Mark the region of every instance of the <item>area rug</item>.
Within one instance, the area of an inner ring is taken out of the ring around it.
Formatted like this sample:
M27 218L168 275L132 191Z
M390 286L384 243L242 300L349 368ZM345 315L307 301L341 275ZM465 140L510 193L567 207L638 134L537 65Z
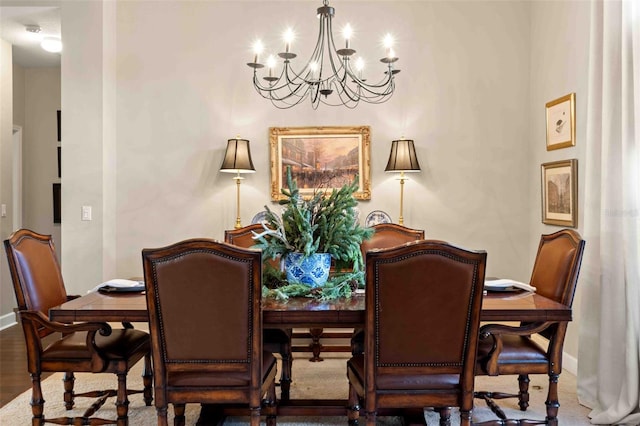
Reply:
M307 354L297 354L293 366L293 382L291 388L291 397L295 399L347 399L348 383L346 377L346 354L323 354L325 361L318 363L309 363ZM575 377L568 373L563 373L560 378L560 397L559 424L563 426L581 426L590 424L587 415L590 410L577 404ZM62 400L62 374L55 374L42 382L46 417L71 416L80 415L94 401L78 397L75 409L69 412L65 410ZM544 419L547 382L547 376L531 376L530 391L531 395L530 406L528 412L522 412L518 409L516 400L503 400L498 402L509 418L521 418ZM30 389L0 409L0 425L31 425ZM140 394L130 396L129 417L131 426L151 426L157 424L155 407L146 407ZM96 389L115 388L116 384L115 375L105 374L77 374L75 383L76 391ZM345 416L333 417L278 417L277 424L285 426L326 425L347 425L346 412ZM512 376L480 377L476 380L476 390L498 390L510 392L517 392L517 378ZM483 401L476 400L476 407L472 415L475 422L495 418ZM128 377L129 388L141 389L141 362L133 368ZM186 411L186 425L195 425L200 409L198 404L188 404ZM114 397L99 410L100 417L115 418ZM390 417L380 417L378 424L386 426L402 425L401 419ZM241 417L231 417L226 419L224 424L232 426L248 424L248 419ZM428 425L439 425L439 418L437 413L425 411L425 418ZM459 425L459 413L454 410L452 414L452 425ZM172 421L172 409L170 408L170 425Z

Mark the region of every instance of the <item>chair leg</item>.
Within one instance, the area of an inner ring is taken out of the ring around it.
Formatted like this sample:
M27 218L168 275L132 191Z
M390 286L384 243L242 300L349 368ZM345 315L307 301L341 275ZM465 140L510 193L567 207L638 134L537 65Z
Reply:
M185 416L185 412L186 404L182 403L175 403L173 404L174 410L174 426L184 426L186 421Z
M250 426L259 426L260 424L260 407L250 407Z
M282 369L280 381L281 393L281 401L289 401L290 397L290 390L292 370L293 357L292 355L291 344L290 342L282 345L280 354L282 358Z
M158 426L168 426L167 410L167 406L162 406L164 407L158 407L156 408L157 414L157 422Z
M549 376L549 386L547 399L545 402L547 415L546 417L547 425L554 426L558 425L557 415L560 404L558 398L558 384L559 374L550 373Z
M277 400L275 386L275 381L272 381L267 391L267 397L265 402L266 426L276 426L277 404Z
M443 407L445 408L441 408L438 410L440 415L440 423L439 421L440 426L450 426L451 424L451 408L449 407Z
M153 391L152 387L153 375L151 359L151 354L146 354L144 360L144 368L142 376L144 388L143 393L144 401L146 406L151 406L153 398Z
M366 426L376 426L377 416L377 412L375 411L367 411L366 414Z
M40 381L41 378L39 373L31 373L32 389L32 396L31 400L32 412L32 426L40 426L44 425L43 408L45 400L43 398Z
M117 373L117 377L118 381L116 401L117 421L117 426L128 426L128 407L129 403L127 394L126 381L127 372Z
M463 426L471 426L471 419L472 411L470 410L460 410L460 425Z
M529 405L529 398L530 396L528 390L530 381L529 376L525 374L518 375L519 388L519 392L518 396L519 402L519 407L521 411L526 411Z
M359 402L359 398L356 391L354 387L349 382L349 389L348 410L347 414L348 420L349 425L357 426L359 422L359 413L360 409Z
M74 405L74 391L73 393L75 377L73 372L65 372L63 377L64 389L64 401L66 410L71 410Z

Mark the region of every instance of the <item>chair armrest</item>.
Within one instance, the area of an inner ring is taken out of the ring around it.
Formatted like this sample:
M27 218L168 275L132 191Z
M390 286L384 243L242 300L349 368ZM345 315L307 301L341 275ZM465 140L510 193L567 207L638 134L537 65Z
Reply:
M94 333L99 331L101 335L106 336L110 335L112 330L110 324L99 322L89 322L69 324L51 321L40 311L27 311L23 310L18 312L19 316L27 320L32 321L49 330L55 332L59 332L65 334L76 332L85 331Z
M89 322L69 324L51 321L40 311L27 311L23 310L18 313L22 320L31 323L34 328L36 333L39 333L38 326L46 331L55 332L59 332L66 335L77 332L87 332L86 339L86 343L91 359L91 368L92 372L103 372L109 363L99 351L95 342L95 336L97 332L104 336L110 335L112 331L110 324L99 322Z
M487 374L491 376L495 376L499 375L498 360L503 348L503 344L502 335L528 336L543 331L558 322L543 322L541 323L525 323L518 326L510 326L502 324L486 324L480 328L480 340L492 339L492 347L489 353L489 357L479 360Z

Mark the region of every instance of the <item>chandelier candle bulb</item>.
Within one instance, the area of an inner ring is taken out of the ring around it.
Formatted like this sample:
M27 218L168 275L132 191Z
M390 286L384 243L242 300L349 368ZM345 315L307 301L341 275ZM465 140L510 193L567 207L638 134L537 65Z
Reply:
M294 34L291 28L290 28L285 31L284 35L285 45L285 53L289 53L291 44L294 38Z

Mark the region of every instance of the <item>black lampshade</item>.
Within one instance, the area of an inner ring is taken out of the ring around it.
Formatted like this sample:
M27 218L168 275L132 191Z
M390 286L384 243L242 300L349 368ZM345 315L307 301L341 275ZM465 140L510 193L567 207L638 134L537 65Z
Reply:
M420 171L420 166L417 157L413 140L400 139L402 140L394 140L392 143L389 159L385 171L398 172L405 172Z
M251 173L256 171L253 164L250 151L249 140L236 138L234 139L229 139L223 162L220 169L221 172L236 173Z

